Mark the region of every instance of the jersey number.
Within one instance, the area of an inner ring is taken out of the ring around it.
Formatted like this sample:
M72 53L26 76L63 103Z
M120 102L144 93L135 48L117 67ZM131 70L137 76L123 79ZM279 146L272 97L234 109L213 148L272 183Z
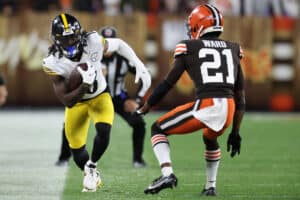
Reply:
M199 58L204 58L208 56L208 55L212 55L213 59L212 61L207 62L203 62L200 67L203 83L224 83L224 74L221 72L217 72L213 75L209 75L208 70L211 69L219 69L221 66L221 56L224 55L226 59L227 73L229 74L226 76L225 83L234 84L234 69L232 53L230 49L223 49L221 53L215 49L206 48L202 48L199 52Z

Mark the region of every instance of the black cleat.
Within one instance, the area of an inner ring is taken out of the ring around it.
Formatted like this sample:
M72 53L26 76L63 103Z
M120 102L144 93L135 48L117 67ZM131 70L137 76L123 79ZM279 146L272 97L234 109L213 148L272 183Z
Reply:
M201 191L201 196L216 196L217 194L216 195L216 191L215 187L211 187L207 189L204 188L202 192Z
M162 189L168 188L172 188L176 187L178 182L177 177L173 174L168 175L170 176L161 176L153 181L144 191L145 194L155 194L159 193Z

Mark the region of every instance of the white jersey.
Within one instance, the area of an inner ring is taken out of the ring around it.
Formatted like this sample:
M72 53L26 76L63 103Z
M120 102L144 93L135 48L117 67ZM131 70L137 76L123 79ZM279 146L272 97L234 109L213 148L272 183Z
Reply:
M93 88L93 92L84 94L83 99L90 99L100 94L106 89L107 85L105 78L102 71L101 60L103 56L104 46L104 38L94 31L89 33L87 37L87 44L84 48L84 51L80 60L81 61L73 61L64 57L63 55L60 59L57 52L55 55L50 55L43 59L43 67L45 72L50 75L58 75L63 77L68 80L70 75L75 68L79 64L88 62L93 65L96 71L96 78L97 84L93 85L97 88Z

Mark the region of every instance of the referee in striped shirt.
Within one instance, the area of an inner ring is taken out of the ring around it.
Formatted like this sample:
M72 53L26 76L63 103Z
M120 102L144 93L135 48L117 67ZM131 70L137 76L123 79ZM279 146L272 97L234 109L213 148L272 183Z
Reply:
M130 64L127 59L115 52L104 54L102 61L103 71L106 76L107 83L112 97L115 112L119 114L132 128L132 137L133 159L132 157L133 166L137 168L145 167L146 164L142 156L143 152L145 132L146 132L144 119L143 119L142 115L137 115L131 114L138 108L141 101L146 92L141 86L138 89L134 98L131 98L128 94L125 85L125 76L129 73L135 74L135 67ZM68 164L68 161L71 155L68 145L68 143L63 130L61 149L59 157L55 164L58 166L64 166ZM115 27L104 27L100 30L100 34L105 38L116 38L117 35Z

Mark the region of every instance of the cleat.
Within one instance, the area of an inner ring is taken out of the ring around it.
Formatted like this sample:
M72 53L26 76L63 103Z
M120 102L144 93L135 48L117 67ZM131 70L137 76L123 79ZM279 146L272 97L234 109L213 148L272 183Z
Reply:
M55 162L55 166L62 167L68 166L69 164L69 159L65 159L61 160L58 160Z
M167 188L171 188L172 189L177 186L178 181L176 176L173 174L168 175L170 176L161 176L153 181L144 191L145 194L156 194L160 192L162 190Z
M87 166L87 164L84 168L83 188L82 192L96 192L97 188L101 187L102 183L100 176L100 174L96 167L97 166L91 166L93 165Z
M207 189L204 188L201 193L201 196L216 196L217 195L216 192L216 188L215 187L211 187Z
M134 161L133 163L133 167L136 168L143 168L147 166L147 165L144 160L140 160L142 161Z

